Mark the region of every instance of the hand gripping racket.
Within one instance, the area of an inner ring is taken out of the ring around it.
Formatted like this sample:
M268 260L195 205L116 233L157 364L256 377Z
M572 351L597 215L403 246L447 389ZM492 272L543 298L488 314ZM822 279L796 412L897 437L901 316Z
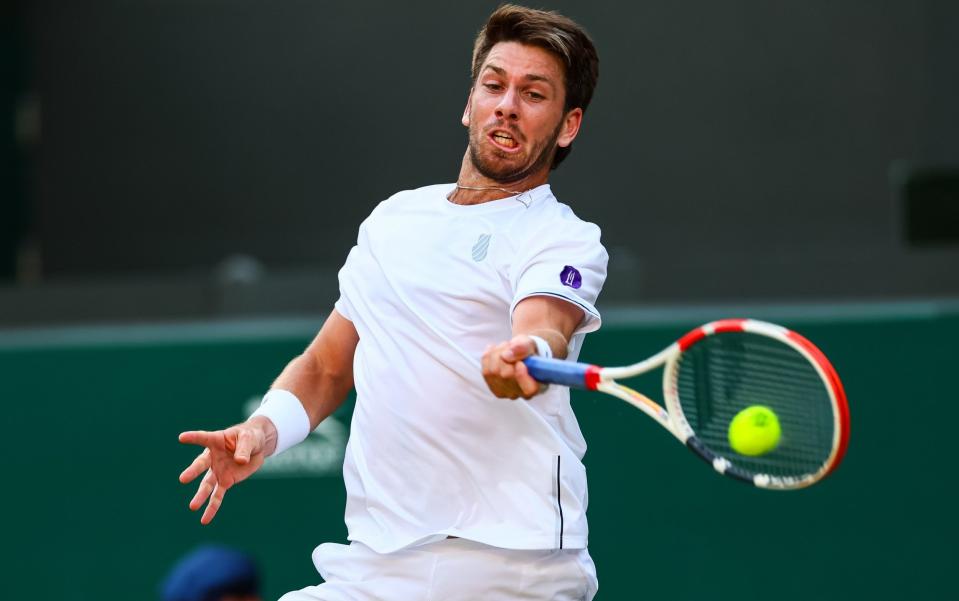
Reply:
M627 401L654 419L718 472L765 489L800 489L821 480L839 466L849 440L849 413L845 394L836 372L822 352L804 337L781 326L749 319L730 319L712 322L692 330L664 350L639 363L623 367L607 367L536 357L524 359L531 376L541 382L601 391ZM777 447L760 456L748 456L737 453L731 446L728 435L730 422L741 410L754 405L769 407L778 417L782 434ZM663 365L664 408L648 397L616 381L646 373Z

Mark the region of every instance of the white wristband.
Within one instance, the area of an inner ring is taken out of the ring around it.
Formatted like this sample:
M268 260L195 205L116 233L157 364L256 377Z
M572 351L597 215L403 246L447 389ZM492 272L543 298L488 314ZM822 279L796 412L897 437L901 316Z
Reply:
M270 389L264 397L260 406L251 416L265 416L273 423L277 431L276 447L272 455L276 455L297 444L305 439L311 431L309 418L301 402L292 392L280 389Z
M531 340L536 344L536 355L545 358L553 358L553 354L551 348L545 339L534 335L530 335Z

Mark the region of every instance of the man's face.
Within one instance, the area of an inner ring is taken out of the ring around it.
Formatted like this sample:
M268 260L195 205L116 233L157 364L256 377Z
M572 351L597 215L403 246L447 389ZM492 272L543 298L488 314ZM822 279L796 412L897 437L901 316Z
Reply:
M544 49L515 42L500 42L492 48L480 70L463 115L463 124L469 128L469 152L471 161L479 173L490 179L504 183L515 182L550 166L556 146L568 146L577 134L582 114L579 108L564 112L565 94L564 69L559 59Z

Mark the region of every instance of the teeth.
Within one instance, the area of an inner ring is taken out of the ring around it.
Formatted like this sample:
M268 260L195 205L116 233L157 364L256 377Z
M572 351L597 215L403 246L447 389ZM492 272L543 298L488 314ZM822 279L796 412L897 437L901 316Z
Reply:
M511 137L505 134L501 133L497 133L493 135L496 140L505 146L510 147L516 147L516 142Z

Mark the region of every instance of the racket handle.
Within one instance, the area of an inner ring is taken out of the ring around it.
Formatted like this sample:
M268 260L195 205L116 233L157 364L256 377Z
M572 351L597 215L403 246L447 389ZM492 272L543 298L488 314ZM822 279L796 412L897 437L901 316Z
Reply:
M594 390L599 380L599 367L594 365L540 357L532 356L523 360L531 376L536 380L543 383L556 384L576 388Z

